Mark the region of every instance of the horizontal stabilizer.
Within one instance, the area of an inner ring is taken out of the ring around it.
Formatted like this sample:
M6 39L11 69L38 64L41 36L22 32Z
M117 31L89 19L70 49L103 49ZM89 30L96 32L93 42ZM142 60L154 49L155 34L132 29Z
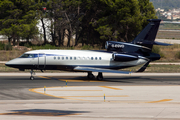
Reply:
M167 46L169 46L173 44L163 43L155 41L154 41L154 45L158 45Z
M131 73L126 71L122 71L107 69L98 68L88 67L75 67L74 70L81 71L95 72L104 72L113 73L117 73L128 74Z

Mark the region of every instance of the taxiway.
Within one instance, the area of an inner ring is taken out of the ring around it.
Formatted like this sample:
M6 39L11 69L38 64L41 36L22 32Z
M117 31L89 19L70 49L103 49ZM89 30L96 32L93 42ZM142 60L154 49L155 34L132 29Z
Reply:
M95 119L102 120L106 119L139 120L145 120L143 119L151 120L158 119L156 120L180 119L180 75L176 73L170 74L159 74L147 73L126 75L112 74L104 74L104 81L90 80L86 80L86 73L63 73L59 74L51 73L44 73L44 75L39 73L35 76L36 80L29 80L29 75L25 73L4 73L0 73L0 119L9 120L13 119L16 120L25 120L23 119L32 120L30 119L46 120L50 119L55 120L59 119L72 120L76 119L80 120L88 119L86 120Z

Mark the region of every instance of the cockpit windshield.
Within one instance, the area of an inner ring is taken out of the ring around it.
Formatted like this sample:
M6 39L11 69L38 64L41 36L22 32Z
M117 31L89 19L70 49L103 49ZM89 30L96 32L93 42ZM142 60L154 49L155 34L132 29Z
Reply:
M20 56L20 58L34 58L34 54L22 54L24 55Z

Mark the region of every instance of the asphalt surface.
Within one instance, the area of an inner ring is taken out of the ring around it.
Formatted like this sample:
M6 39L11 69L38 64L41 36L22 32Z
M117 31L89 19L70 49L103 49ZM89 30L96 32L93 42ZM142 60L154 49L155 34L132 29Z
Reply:
M66 120L90 120L94 119L101 120L110 120L108 119L117 120L170 120L168 119L179 120L180 118L180 86L180 75L177 73L166 73L162 74L154 73L140 73L142 74L133 73L129 75L113 74L104 74L104 81L90 80L86 79L86 73L38 73L33 81L29 79L29 73L0 73L0 120L23 120L50 120L57 120L61 119Z
M61 87L66 86L66 79L67 81L67 86L171 86L176 85L174 86L180 85L180 81L179 76L132 76L128 75L130 76L105 76L103 81L92 80L88 80L85 76L36 76L34 81L30 80L28 76L0 76L0 100L20 100L49 99L59 99L61 98L56 98L39 94L31 92L29 92L29 89L36 88L41 88L45 86L48 87L63 86Z

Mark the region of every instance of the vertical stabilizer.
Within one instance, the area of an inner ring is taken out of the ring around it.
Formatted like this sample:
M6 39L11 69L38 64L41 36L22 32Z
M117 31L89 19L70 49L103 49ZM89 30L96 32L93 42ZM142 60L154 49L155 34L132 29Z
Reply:
M147 47L151 49L152 49L154 42L154 41L156 37L157 32L161 21L161 19L149 19L148 21L150 22L138 35L132 42L134 44L135 44Z

